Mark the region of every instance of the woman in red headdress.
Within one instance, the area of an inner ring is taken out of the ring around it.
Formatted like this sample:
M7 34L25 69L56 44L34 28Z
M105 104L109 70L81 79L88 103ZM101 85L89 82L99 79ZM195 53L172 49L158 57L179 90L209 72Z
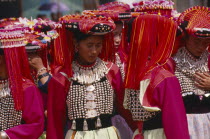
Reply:
M99 138L116 139L121 137L117 130L112 124L112 118L117 112L122 114L123 106L122 108L123 94L123 86L121 74L118 67L110 61L114 61L113 37L110 33L115 27L114 22L110 19L102 17L78 16L73 16L69 15L61 18L60 21L63 25L58 31L60 36L55 40L55 44L53 58L52 67L54 75L49 82L48 105L48 120L47 137L48 139L79 138L90 139ZM70 126L64 126L69 122ZM66 128L68 131L65 136Z
M3 139L28 139L28 138L32 139L36 139L42 134L44 127L44 112L41 98L40 93L38 89L31 81L30 70L29 71L28 59L27 59L24 44L25 39L21 28L11 28L9 29L0 29L0 106L1 110L0 117L0 138Z
M131 48L128 60L128 64L126 72L125 85L126 90L125 92L124 107L131 111L133 120L137 121L138 129L134 134L134 139L140 139L144 138L149 139L189 139L186 116L182 99L180 93L181 92L179 83L177 78L171 73L163 68L163 66L171 55L175 38L176 33L177 25L174 21L165 17L159 15L149 14L139 16L135 19L132 25Z
M168 63L171 70L177 77L181 86L181 92L185 106L187 116L189 132L191 139L206 139L210 137L210 119L209 121L210 113L210 79L209 70L210 66L209 61L209 55L208 48L210 44L210 27L209 20L210 22L209 13L210 9L207 7L201 7L193 7L188 9L181 14L178 21L183 32L182 40L180 41L177 52Z

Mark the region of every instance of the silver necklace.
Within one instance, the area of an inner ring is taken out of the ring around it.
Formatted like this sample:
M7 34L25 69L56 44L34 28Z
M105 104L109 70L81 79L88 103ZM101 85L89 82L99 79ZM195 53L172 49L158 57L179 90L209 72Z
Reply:
M206 90L199 89L199 88L195 86L195 82L194 75L196 72L207 72L209 71L208 66L208 58L209 54L207 50L202 54L200 58L197 59L193 57L185 47L181 48L180 48L177 53L174 57L174 60L176 64L175 73L180 83L182 89L182 93L192 92L196 94L197 95L203 95L208 92L204 91Z
M101 80L101 78L105 77L105 76L108 72L109 70L106 65L106 63L99 58L98 59L97 57L96 62L93 66L89 67L84 67L81 65L80 65L75 61L73 61L72 66L73 71L74 73L72 78L71 79L78 82L82 84L94 84L92 83L97 82Z

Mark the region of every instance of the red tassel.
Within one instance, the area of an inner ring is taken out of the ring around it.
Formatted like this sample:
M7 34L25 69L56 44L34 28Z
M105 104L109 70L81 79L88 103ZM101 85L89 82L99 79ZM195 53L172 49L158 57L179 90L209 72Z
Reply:
M129 54L128 49L128 44L126 36L127 36L127 29L128 29L124 22L123 21L122 36L120 45L118 49L118 53L120 57L120 59L123 63L127 63L128 57L128 52Z
M55 38L53 45L54 44L51 50L52 57L51 68L53 74L57 73L62 68L66 70L68 76L71 77L72 75L72 71L70 62L71 63L72 63L74 56L74 49L73 40L73 36L72 32L69 31L65 29L65 27L63 24L62 28L57 29L59 36L56 40Z
M144 139L143 132L142 134L143 128L143 122L139 122L137 123L139 134L138 134L133 138L136 139Z
M26 64L22 62L25 62L21 60L21 49L20 51L19 47L12 47L14 48L4 49L4 53L7 67L7 71L8 71L10 87L12 96L13 96L15 107L16 110L22 110L23 108L23 100L24 96L23 87L23 80L22 75L24 71L23 68L25 66L20 66ZM25 73L24 73L25 75L27 74ZM25 50L24 46L23 47Z
M113 33L109 33L109 34L104 35L104 40L103 44L102 51L99 57L103 60L105 61L109 61L114 63L115 61L115 53L114 40Z
M139 84L140 82L147 73L157 66L165 64L166 60L171 56L172 50L174 43L177 26L177 24L173 21L167 18L156 15L142 15L135 19L133 24L131 40L131 48L128 61L127 72L125 80L125 86L126 88L135 89L139 89ZM138 64L135 63L138 62Z

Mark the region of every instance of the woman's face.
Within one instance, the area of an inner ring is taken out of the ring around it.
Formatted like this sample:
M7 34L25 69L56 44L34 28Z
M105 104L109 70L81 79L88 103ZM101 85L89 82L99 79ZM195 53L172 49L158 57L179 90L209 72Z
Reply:
M103 37L101 36L97 36L91 35L93 36L90 36L83 40L79 41L76 45L76 47L78 50L79 59L78 59L81 64L89 65L90 64L94 63L99 55L102 49L103 39Z
M200 57L204 52L210 44L210 39L208 38L209 39L205 38L199 38L189 35L189 36L186 40L186 47L190 53L196 57Z
M114 35L114 43L115 47L119 47L119 46L121 42L122 36L122 32L123 24L118 23L117 25L116 23L116 29L113 31Z

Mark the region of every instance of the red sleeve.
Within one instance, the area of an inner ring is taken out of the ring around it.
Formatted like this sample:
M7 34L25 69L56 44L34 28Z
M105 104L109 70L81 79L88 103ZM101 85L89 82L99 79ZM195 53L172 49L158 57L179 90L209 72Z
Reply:
M125 119L128 124L132 129L133 130L137 129L137 125L135 123L132 119L132 116L129 110L124 109L123 105L124 95L125 91L124 86L122 79L122 77L119 69L115 64L111 63L108 64L108 68L110 68L110 69L108 73L107 77L110 82L112 86L115 91L116 95L116 104L117 112Z
M181 90L178 80L175 76L170 77L166 78L155 88L153 95L154 101L153 99L153 104L160 108L162 113L162 121L165 134L167 139L187 139L191 138L189 136L187 121L186 114L182 98L181 93L180 94Z
M44 128L44 113L42 101L40 93L38 89L35 85L32 85L24 89L24 105L22 113L22 118L24 122L24 124L19 125L9 129L5 131L9 137L11 139L36 139L40 137L43 132Z
M70 83L66 77L64 77L60 72L53 77L51 79L49 83L48 90L49 90L48 95L47 117L48 118L47 129L47 139L63 139L64 137L64 129L66 122L66 100L68 91L70 84Z
M163 65L163 68L167 70L173 74L174 74L176 65L175 60L174 62L173 58L169 58L166 63L167 64Z

